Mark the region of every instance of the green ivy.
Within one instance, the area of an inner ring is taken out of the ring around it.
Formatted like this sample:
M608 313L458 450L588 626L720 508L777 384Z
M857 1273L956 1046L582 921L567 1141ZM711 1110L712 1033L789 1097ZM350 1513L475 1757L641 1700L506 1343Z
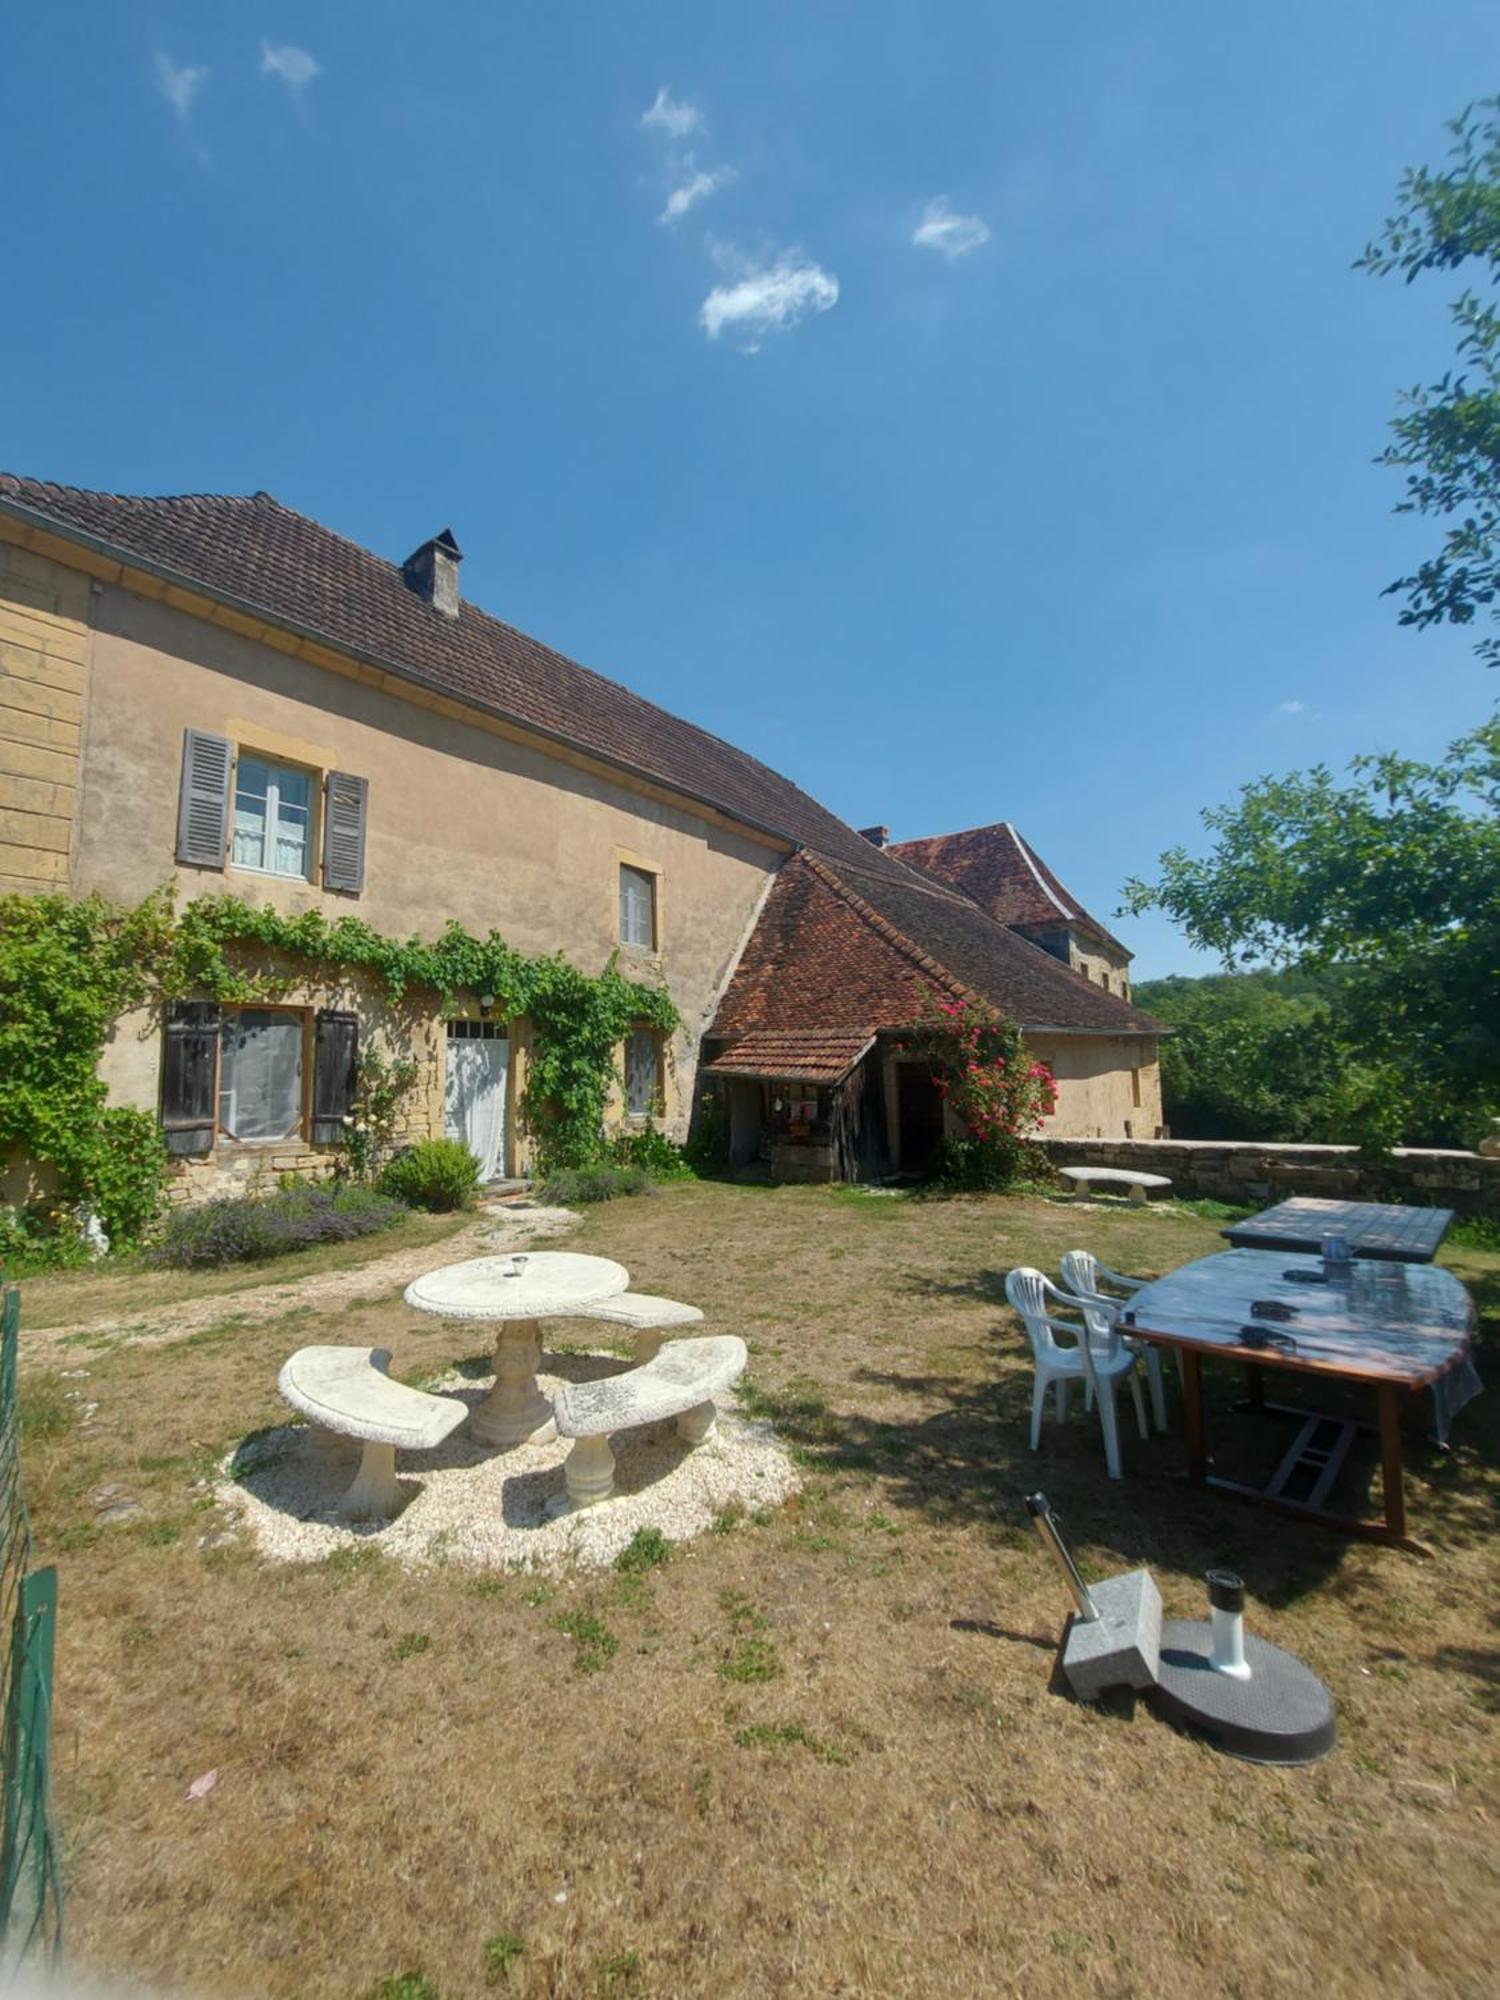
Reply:
M356 917L325 918L316 911L292 917L221 894L197 898L177 913L170 890L159 890L130 910L96 897L0 895L0 1161L15 1152L51 1167L57 1183L52 1222L71 1210L94 1210L114 1238L134 1240L158 1211L168 1169L164 1147L151 1114L107 1107L97 1065L111 1025L130 1008L190 995L238 1006L274 998L306 975L273 969L265 960L285 956L322 975L366 974L414 1015L466 994L492 994L500 1018L528 1017L534 1033L522 1113L534 1137L539 1170L588 1163L603 1154L605 1107L618 1077L614 1051L634 1025L670 1032L680 1019L666 990L628 980L612 961L597 977L585 974L558 953L527 957L493 931L481 939L450 922L435 942L387 937Z
M166 1177L166 1155L154 1119L144 1112L106 1108L107 1091L96 1068L109 1029L121 1013L145 1000L150 984L149 968L160 948L163 914L161 899L151 898L131 912L116 910L99 897L0 896L0 1163L13 1154L51 1166L55 1186L47 1192L37 1185L27 1205L38 1250L48 1236L74 1237L79 1210L97 1213L112 1240L132 1240L158 1208Z

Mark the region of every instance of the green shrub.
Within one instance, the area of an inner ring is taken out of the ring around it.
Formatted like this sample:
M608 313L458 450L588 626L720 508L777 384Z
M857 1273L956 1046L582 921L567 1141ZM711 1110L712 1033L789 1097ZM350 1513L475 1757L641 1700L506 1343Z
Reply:
M0 1276L13 1281L38 1272L77 1267L89 1262L91 1253L77 1226L76 1218L66 1212L40 1207L0 1207Z
M562 1206L574 1206L605 1201L619 1197L656 1193L656 1185L652 1177L643 1167L601 1164L595 1166L559 1169L548 1177L540 1191L546 1201Z
M938 1150L930 1175L938 1186L956 1191L979 1192L1014 1190L1026 1183L1045 1183L1048 1174L1045 1158L1033 1144L1013 1134L982 1141L971 1137L947 1138Z
M94 1155L90 1198L113 1249L138 1242L154 1223L162 1207L169 1178L167 1153L156 1118L146 1111L116 1106L105 1109L99 1120L99 1144Z
M427 1140L394 1157L381 1172L378 1184L381 1191L413 1207L442 1212L471 1207L476 1198L479 1181L479 1162L471 1151L458 1140Z
M1446 1239L1450 1244L1484 1250L1500 1250L1500 1218L1481 1216L1460 1217L1453 1223Z
M671 1553L671 1546L662 1530L654 1526L645 1526L636 1531L629 1544L617 1554L614 1563L615 1570L625 1574L640 1574L669 1560Z
M695 1178L694 1171L681 1148L649 1123L641 1132L619 1134L608 1145L605 1156L611 1165L643 1168L655 1181L669 1181Z
M148 1254L152 1263L183 1267L226 1264L275 1256L323 1242L352 1240L391 1226L406 1213L405 1205L388 1195L353 1184L332 1189L309 1186L290 1189L262 1198L225 1198L199 1207L175 1210L169 1217L160 1243Z

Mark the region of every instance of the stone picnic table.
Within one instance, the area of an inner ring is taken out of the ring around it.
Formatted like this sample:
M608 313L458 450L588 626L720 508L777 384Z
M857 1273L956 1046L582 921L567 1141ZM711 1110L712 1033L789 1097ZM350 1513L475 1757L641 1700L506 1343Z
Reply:
M470 1432L480 1442L506 1448L528 1441L547 1442L556 1434L552 1407L536 1380L541 1354L540 1321L585 1316L589 1307L627 1292L630 1274L611 1259L566 1252L541 1252L481 1257L438 1268L413 1281L405 1290L405 1302L414 1309L448 1320L498 1322L494 1361L495 1383L488 1397L472 1413Z

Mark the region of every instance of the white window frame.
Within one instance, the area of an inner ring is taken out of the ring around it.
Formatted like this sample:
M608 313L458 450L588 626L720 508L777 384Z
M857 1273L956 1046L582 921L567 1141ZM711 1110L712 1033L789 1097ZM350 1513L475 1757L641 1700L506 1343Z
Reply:
M229 855L233 869L284 880L311 881L314 850L314 823L318 786L316 773L292 763L279 761L252 749L237 747L230 810ZM237 853L241 767L247 757L266 769L267 782L262 854L275 854L280 837L280 774L294 775L306 782L308 794L302 831L303 859L299 869L286 869L239 860Z
M623 861L619 864L618 889L619 902L618 923L619 942L631 949L654 952L658 949L659 909L658 878L654 872L635 864ZM647 919L649 936L645 941L627 934L626 925L627 899L625 891L627 877L644 886L647 898Z

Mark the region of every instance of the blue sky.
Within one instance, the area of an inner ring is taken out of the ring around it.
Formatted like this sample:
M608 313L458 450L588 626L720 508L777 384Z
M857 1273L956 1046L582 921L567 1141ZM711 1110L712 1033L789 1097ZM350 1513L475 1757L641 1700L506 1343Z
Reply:
M1401 167L1441 153L1443 119L1500 84L1500 20L1491 0L1261 6L939 4L444 4L74 4L8 10L0 94L8 163L6 310L0 316L0 466L76 484L139 492L267 490L394 559L447 523L465 548L465 595L772 762L857 825L886 821L899 839L1009 817L1106 921L1127 876L1198 833L1197 812L1259 774L1386 747L1433 755L1492 706L1497 688L1459 632L1404 632L1380 589L1434 541L1434 530L1392 516L1399 476L1373 466L1399 386L1441 372L1451 353L1444 280L1409 289L1348 268L1386 211ZM1124 925L1140 977L1202 965L1162 920Z

